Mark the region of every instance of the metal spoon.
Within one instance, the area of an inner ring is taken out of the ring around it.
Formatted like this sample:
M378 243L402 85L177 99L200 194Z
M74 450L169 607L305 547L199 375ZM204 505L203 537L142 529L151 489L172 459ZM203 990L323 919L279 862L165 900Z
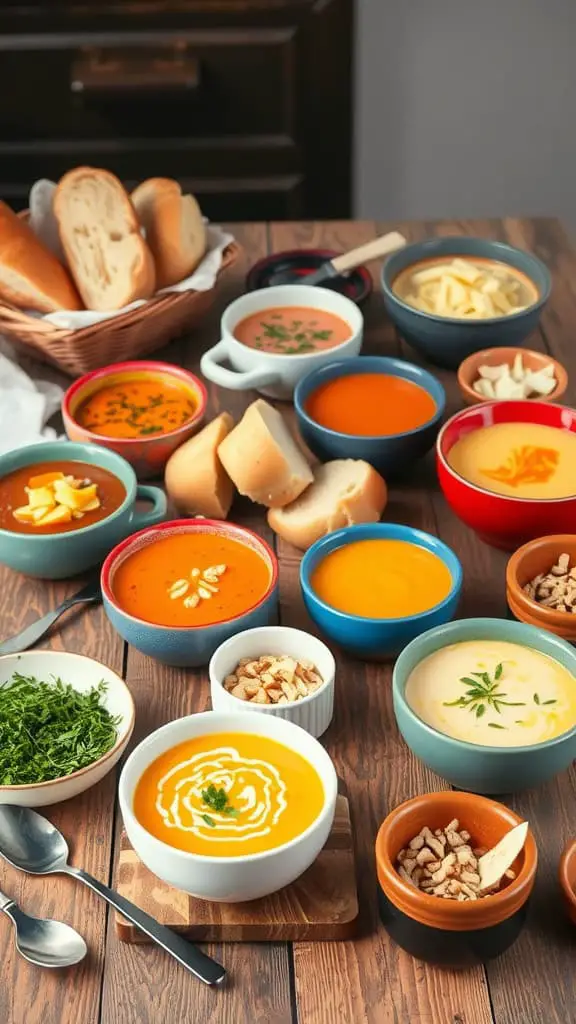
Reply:
M11 920L15 929L15 941L17 950L26 960L40 967L60 968L78 964L87 954L87 946L82 936L67 924L49 919L39 919L28 915L19 908L16 903L0 891L0 908Z
M47 613L15 636L0 643L0 655L15 654L26 650L39 641L48 631L53 624L65 611L79 603L91 603L100 602L102 598L98 574L87 586L61 603L57 608Z
M68 864L69 849L63 836L46 818L29 808L0 803L0 855L16 868L35 875L66 874L75 877L88 886L201 980L210 986L222 983L226 973L223 967L176 933L156 921L149 915L81 869Z

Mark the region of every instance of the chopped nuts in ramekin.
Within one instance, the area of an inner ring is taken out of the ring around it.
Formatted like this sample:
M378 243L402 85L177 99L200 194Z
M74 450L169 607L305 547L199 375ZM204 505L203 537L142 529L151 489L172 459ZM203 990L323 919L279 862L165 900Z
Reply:
M263 655L258 658L242 658L232 673L225 678L223 685L227 692L241 700L261 705L294 703L310 695L321 687L324 681L316 668L311 662L281 655Z
M572 613L576 614L576 566L570 567L570 555L563 552L558 558L556 563L546 573L541 573L524 585L523 589L529 598L544 607L550 608L550 610Z

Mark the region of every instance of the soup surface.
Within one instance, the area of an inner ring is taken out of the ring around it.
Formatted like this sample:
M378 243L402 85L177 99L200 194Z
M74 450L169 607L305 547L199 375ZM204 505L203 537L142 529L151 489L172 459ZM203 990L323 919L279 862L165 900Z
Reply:
M352 336L352 330L347 322L335 314L318 309L307 307L275 307L252 314L239 322L234 329L236 339L249 347L269 353L282 354L304 354L336 347Z
M110 472L98 466L77 461L41 462L16 470L0 479L0 528L19 533L47 534L68 532L89 526L107 517L117 510L126 498L126 490L122 482Z
M241 733L222 733L193 738L165 752L146 769L136 787L133 807L136 818L149 832L172 847L206 856L233 857L259 853L276 848L296 838L314 822L322 810L325 797L323 785L318 773L304 757L280 743L263 736Z
M452 590L452 576L444 562L436 555L424 548L405 541L389 539L369 539L353 542L331 552L318 564L311 577L312 588L321 600L342 612L370 618L399 618L427 611L443 601Z
M75 413L75 418L80 425L101 436L120 438L131 438L165 434L177 429L196 415L198 403L195 393L171 378L142 375L128 378L123 377L100 388L82 402Z
M405 693L406 702L422 720L435 729L451 737L481 745L502 747L531 745L552 739L570 730L576 723L576 678L554 659L531 648L507 642L486 640L474 640L450 645L430 655L417 665L408 678Z
M423 260L403 270L393 282L392 289L403 301L417 309L433 315L466 319L483 319L506 316L516 313L537 302L539 297L538 290L530 278L510 265L495 260L454 256Z
M341 433L365 436L389 436L414 430L431 420L437 411L436 402L426 390L413 382L396 376L376 373L363 373L339 377L324 383L309 396L305 403L305 410L314 421L327 428Z
M112 584L114 595L124 611L135 617L158 625L182 627L193 627L224 621L246 612L263 598L270 584L271 569L257 550L223 534L196 531L188 533L178 532L161 537L131 553L116 569Z
M576 433L544 425L527 423L502 423L480 428L460 438L447 455L447 461L454 470L471 483L496 493L523 498L537 498L546 499L567 497L576 494Z

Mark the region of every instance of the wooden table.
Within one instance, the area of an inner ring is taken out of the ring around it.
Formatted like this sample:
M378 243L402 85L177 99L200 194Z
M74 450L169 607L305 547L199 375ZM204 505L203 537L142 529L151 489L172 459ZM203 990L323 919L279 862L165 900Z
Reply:
M562 846L576 830L576 776L573 769L542 788L509 798L506 802L531 823L539 843L540 867L528 925L515 947L493 964L464 973L442 972L415 961L392 944L377 920L373 847L378 824L392 807L415 794L446 786L411 755L396 730L390 692L390 667L356 662L342 656L338 660L335 718L324 740L351 797L363 923L354 942L223 946L211 950L228 968L230 982L224 991L209 991L156 948L127 946L117 940L112 919L100 899L70 879L30 878L0 865L0 886L32 912L69 921L85 935L91 954L82 966L59 974L33 969L15 954L8 921L0 922L0 1024L292 1024L568 1024L576 1020L575 934L564 920L555 874ZM347 250L394 226L414 240L430 235L467 233L502 239L537 253L553 269L554 291L531 346L554 354L567 368L574 382L566 401L576 400L576 258L561 227L554 220L505 220L383 225L374 223L235 225L233 230L244 248L243 257L221 286L217 305L201 332L170 347L163 356L194 369L203 349L217 340L219 312L242 288L247 267L268 252L311 245ZM53 648L78 651L102 660L126 678L137 705L136 741L167 720L210 708L206 673L165 668L125 646L98 608L71 614L49 642ZM505 616L504 579L505 555L486 546L452 516L439 491L430 457L404 486L393 487L385 517L436 533L453 547L466 569L461 616ZM121 826L116 802L116 777L113 772L95 790L47 812L70 840L73 861L107 882L111 881ZM78 588L79 582L46 584L0 569L0 636L10 636ZM366 308L366 352L416 357L399 339L384 313L375 266L375 293ZM298 552L281 542L276 546L281 564L281 622L307 628L298 588ZM252 398L210 387L212 412L225 408L238 414ZM259 508L240 503L231 514L270 538ZM435 370L448 391L450 413L460 407L455 375Z

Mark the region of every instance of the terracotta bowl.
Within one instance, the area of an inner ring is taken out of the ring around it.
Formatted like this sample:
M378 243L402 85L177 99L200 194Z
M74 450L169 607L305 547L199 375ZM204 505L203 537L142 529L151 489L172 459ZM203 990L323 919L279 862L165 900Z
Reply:
M559 879L563 894L568 915L573 924L576 925L576 839L572 839L566 846L561 857L559 868Z
M513 865L517 877L506 884L496 894L474 901L456 902L423 893L402 879L395 867L397 854L426 825L432 829L443 828L454 818L471 833L471 845L492 848L507 832L522 820L501 803L471 793L448 791L423 794L403 803L390 813L381 825L376 842L376 853L380 915L389 934L401 947L418 959L449 968L467 968L499 956L515 941L523 927L529 898L534 884L537 864L537 848L530 830L523 850Z
M543 628L571 642L576 642L576 614L552 610L529 598L523 589L524 585L540 573L548 571L563 552L569 554L571 566L576 564L576 534L557 534L536 539L527 543L518 549L509 559L506 570L506 592L508 604L511 612L520 621Z
M464 402L468 405L478 404L487 401L484 397L475 392L472 386L479 376L478 370L480 366L497 366L506 363L511 367L517 355L521 353L524 365L528 370L537 371L552 363L554 370L554 376L557 382L557 386L544 400L549 401L556 401L564 394L568 383L568 375L563 366L549 355L519 347L489 348L472 354L461 363L458 369L457 376L458 383Z

